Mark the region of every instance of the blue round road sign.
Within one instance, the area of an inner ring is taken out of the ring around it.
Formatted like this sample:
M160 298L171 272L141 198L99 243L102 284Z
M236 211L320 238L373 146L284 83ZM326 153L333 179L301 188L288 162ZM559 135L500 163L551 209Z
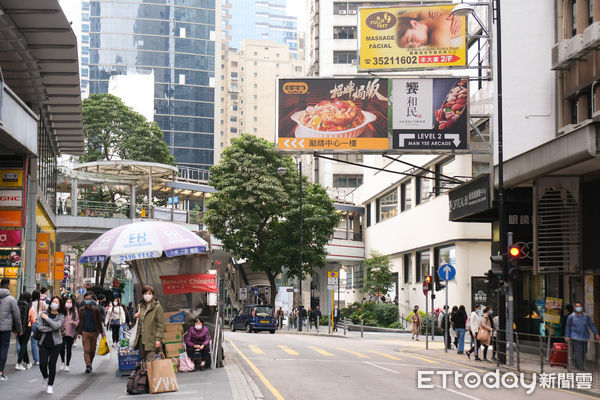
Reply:
M438 268L438 274L441 280L447 281L454 280L456 273L456 271L454 267L450 264L444 264Z

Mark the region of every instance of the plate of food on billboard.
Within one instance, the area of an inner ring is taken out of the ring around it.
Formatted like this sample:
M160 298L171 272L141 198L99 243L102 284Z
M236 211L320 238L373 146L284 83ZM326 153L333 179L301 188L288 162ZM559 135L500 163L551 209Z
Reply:
M466 17L452 15L451 11L455 5L430 5L426 6L409 6L365 8L359 8L359 48L360 55L359 70L404 70L435 69L449 67L463 67L467 65L466 48Z
M278 148L284 150L385 150L389 148L388 110L388 80L375 78L330 79L312 78L280 79L278 85L278 119L277 142Z

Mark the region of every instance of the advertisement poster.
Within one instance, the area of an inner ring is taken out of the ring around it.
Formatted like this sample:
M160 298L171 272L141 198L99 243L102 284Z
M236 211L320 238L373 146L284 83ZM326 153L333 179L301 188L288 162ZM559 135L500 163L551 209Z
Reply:
M22 234L21 229L16 230L0 230L0 247L20 247L21 243Z
M406 79L394 79L392 85L392 115L393 149L400 150L468 150L469 133L468 135L468 78L408 78Z
M182 274L180 275L167 275L160 276L164 294L166 295L175 294L181 294L195 292L218 293L216 279L216 274Z
M556 324L560 324L561 317L563 304L563 299L561 298L546 297L545 305L545 309L543 317L543 321L549 323Z
M0 169L0 186L7 187L17 187L22 186L22 170L18 169Z
M21 227L22 215L22 211L8 210L0 210L0 227Z
M359 70L400 70L437 69L447 67L463 67L467 65L466 48L466 16L453 16L451 12L455 5L433 5L431 6L418 6L378 8L359 8L359 51L360 57Z
M36 273L49 273L50 255L50 233L37 233L37 254Z
M21 250L0 250L0 267L6 267L19 268L21 265Z
M389 150L388 119L388 80L376 78L333 79L323 78L301 78L299 79L278 79L278 111L277 147L281 150L297 151L332 150Z
M63 280L64 278L64 252L55 252L55 270L54 279L57 280Z

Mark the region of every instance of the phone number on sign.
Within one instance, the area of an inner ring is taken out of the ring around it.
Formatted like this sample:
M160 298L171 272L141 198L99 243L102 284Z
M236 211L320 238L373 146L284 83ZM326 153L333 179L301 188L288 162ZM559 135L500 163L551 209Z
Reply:
M152 258L156 257L154 253L155 252L142 252L140 253L133 254L119 255L120 261L126 261L140 259L148 258Z
M371 59L367 59L366 62L367 64L378 65L390 65L411 64L418 64L418 56L401 56L391 57L385 56L387 57L374 57Z

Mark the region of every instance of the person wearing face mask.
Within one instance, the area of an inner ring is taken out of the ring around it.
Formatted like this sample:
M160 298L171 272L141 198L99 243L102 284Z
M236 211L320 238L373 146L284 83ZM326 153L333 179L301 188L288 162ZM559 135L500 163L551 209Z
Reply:
M56 365L63 342L61 331L66 313L63 301L59 296L54 296L50 301L49 310L41 313L37 322L37 330L42 333L39 342L40 370L43 377L42 391L52 394L56 370Z
M210 368L210 334L208 328L204 326L203 321L200 317L196 317L194 321L194 326L190 327L185 335L186 352L191 359L195 360L199 358L202 360L199 365L199 369L202 370L206 367Z
M483 353L483 361L491 361L487 359L488 348L491 344L492 334L494 328L492 315L494 310L490 307L486 307L483 312L480 328L480 334L478 334L478 338L480 343L484 346Z
M126 321L125 311L121 306L119 298L115 298L109 307L105 319L105 326L110 328L112 332L112 337L113 347L116 347L118 345L120 338L120 331L121 327Z
M66 297L64 301L66 312L62 330L63 341L63 345L60 352L60 356L62 364L60 369L66 371L70 370L69 366L72 354L72 347L76 338L76 329L79 323L79 315L74 305L72 297Z
M95 295L91 292L87 292L84 297L84 304L79 310L78 315L79 319L79 323L77 327L77 332L81 335L84 352L84 359L86 366L86 373L92 373L92 365L96 350L97 339L99 334L104 335L102 315L95 300Z
M596 340L600 341L600 335L590 317L584 313L582 303L580 302L575 302L574 312L570 314L567 318L565 330L565 341L572 341L575 366L578 370L583 370L587 351L587 343L590 339L590 331L592 331Z
M135 319L138 319L137 327L137 334L135 339L135 343L132 344L134 349L139 349L141 358L150 361L154 360L157 351L160 351L162 341L165 332L163 308L157 299L154 298L154 288L150 286L144 286L142 289L142 296L143 298L138 307L138 310L134 316Z
M470 360L471 353L475 352L475 361L481 361L478 355L479 348L481 344L477 338L477 334L480 328L482 316L483 312L480 305L476 305L473 310L469 317L469 329L471 336L471 346L470 350L466 351L466 355Z

